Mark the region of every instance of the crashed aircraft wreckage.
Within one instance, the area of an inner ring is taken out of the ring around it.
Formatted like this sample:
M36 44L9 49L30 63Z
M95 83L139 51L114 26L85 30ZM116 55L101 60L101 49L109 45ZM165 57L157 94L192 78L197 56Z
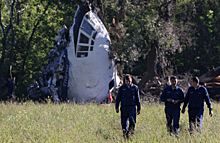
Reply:
M65 26L58 32L59 34L55 39L55 49L53 49L49 52L48 57L49 59L47 67L42 70L42 76L37 79L36 82L28 87L28 94L31 99L36 100L47 98L49 96L53 97L53 101L67 101L67 100L71 101L82 102L82 101L89 102L93 101L100 102L104 100L109 97L109 93L119 84L119 79L116 72L114 57L112 52L110 48L110 38L107 31L102 22L97 15L97 8L85 1L78 8L76 12L74 17L73 24L69 31L67 29Z

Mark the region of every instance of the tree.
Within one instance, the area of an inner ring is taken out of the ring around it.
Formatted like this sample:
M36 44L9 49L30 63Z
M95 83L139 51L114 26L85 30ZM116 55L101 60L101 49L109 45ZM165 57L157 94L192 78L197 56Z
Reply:
M170 51L175 52L176 50L181 48L178 37L177 33L175 33L174 29L180 29L181 27L173 22L171 18L174 17L174 11L177 6L174 0L167 1L165 0L160 1L158 0L152 0L148 1L140 0L137 1L131 0L129 1L118 1L119 8L118 12L115 12L116 14L121 15L120 23L115 24L115 20L113 19L112 25L119 28L115 28L113 32L111 27L109 28L111 36L112 42L112 48L115 54L117 59L122 67L134 70L134 69L143 68L142 66L135 65L136 63L140 64L145 62L145 71L138 85L141 89L145 87L146 82L152 80L156 73L156 67L158 64L162 67L165 67L167 63L165 55L166 51ZM123 3L123 14L119 14L122 10L120 10L120 3ZM107 5L105 10L101 7L101 11L107 11L109 7ZM116 30L120 29L120 33ZM104 21L107 20L103 18Z
M219 15L220 11L219 6L219 2L214 0L210 0L206 1L196 0L198 1L189 1L186 3L181 4L183 14L178 11L178 15L177 19L181 19L188 22L183 24L189 27L189 29L195 29L193 30L189 30L188 38L195 44L191 44L190 42L184 42L184 46L182 48L182 53L178 52L175 54L170 54L169 58L172 63L176 65L176 73L190 72L198 76L206 72L219 65L219 47L220 29L219 25L220 19Z
M29 1L21 1L15 0L11 1L5 0L0 3L1 8L0 11L0 23L1 27L0 34L4 36L0 37L2 45L0 45L1 52L0 67L2 69L6 69L0 71L0 77L1 81L5 80L9 72L9 66L12 65L13 69L13 75L17 77L17 87L16 92L18 96L23 96L21 95L27 93L26 89L30 84L34 82L37 77L41 74L41 70L47 61L46 57L48 52L53 48L54 43L54 39L57 35L58 30L61 28L64 23L70 26L78 3L76 0L72 1L43 1L39 0Z
M140 89L144 88L147 81L152 80L156 73L156 66L158 62L158 57L164 59L164 53L167 49L172 48L176 49L180 47L173 45L172 36L174 40L173 31L173 25L170 19L172 13L171 12L173 9L174 1L160 1L154 0L148 1L140 0L138 1L131 1L129 4L128 9L126 14L127 18L124 24L127 30L125 35L126 37L123 45L126 49L124 53L117 56L124 56L124 60L125 59L131 62L133 58L137 61L141 57L143 61L146 61L146 70L141 79L138 85Z

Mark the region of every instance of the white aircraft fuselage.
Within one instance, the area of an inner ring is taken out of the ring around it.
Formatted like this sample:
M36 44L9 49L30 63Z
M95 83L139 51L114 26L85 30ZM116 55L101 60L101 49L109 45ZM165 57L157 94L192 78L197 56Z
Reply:
M118 80L115 65L114 59L109 56L111 54L110 45L110 38L106 29L104 25L97 15L93 11L89 11L83 16L78 32L78 36L75 44L74 37L74 27L77 18L78 8L74 18L74 23L70 30L70 38L71 42L67 48L67 52L69 64L69 72L68 87L67 91L68 95L68 99L73 100L77 102L83 102L83 101L87 102L96 101L101 102L109 96L109 92L114 89L117 85L119 81Z

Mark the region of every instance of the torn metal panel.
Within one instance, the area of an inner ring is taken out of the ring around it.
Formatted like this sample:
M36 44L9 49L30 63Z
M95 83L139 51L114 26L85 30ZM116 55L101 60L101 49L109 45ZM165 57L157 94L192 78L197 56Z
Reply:
M54 39L58 40L56 42L55 49L53 49L48 53L48 57L46 58L49 58L47 67L42 70L42 74L41 77L38 78L36 83L33 84L29 87L28 88L29 97L34 100L44 99L45 98L52 97L54 101L60 101L60 96L58 91L59 87L61 87L64 76L65 70L66 69L65 64L65 50L69 42L69 35L67 38L66 34L67 36L69 32L66 27L67 26L63 26L63 27L58 33L60 34Z

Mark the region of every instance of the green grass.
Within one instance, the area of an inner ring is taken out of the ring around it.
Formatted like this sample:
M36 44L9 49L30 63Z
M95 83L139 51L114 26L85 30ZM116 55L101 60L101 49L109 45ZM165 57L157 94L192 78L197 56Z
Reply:
M135 133L131 140L123 140L120 122L120 114L115 113L114 104L104 107L97 104L87 104L83 105L73 104L36 104L29 102L22 105L10 104L0 104L0 142L20 143L29 142L51 142L49 143L60 142L64 143L67 142L112 142L141 142L145 143L154 142L164 142L168 143L177 142L183 143L190 142L196 143L205 142L211 142L215 143L220 142L219 130L220 128L220 104L213 103L214 115L211 119L209 116L207 107L206 106L203 121L203 125L202 134L195 134L190 137L188 130L188 116L187 111L185 114L181 114L180 123L180 135L178 139L172 136L168 136L166 130L166 122L163 104L142 104L141 114L137 116L137 121Z

